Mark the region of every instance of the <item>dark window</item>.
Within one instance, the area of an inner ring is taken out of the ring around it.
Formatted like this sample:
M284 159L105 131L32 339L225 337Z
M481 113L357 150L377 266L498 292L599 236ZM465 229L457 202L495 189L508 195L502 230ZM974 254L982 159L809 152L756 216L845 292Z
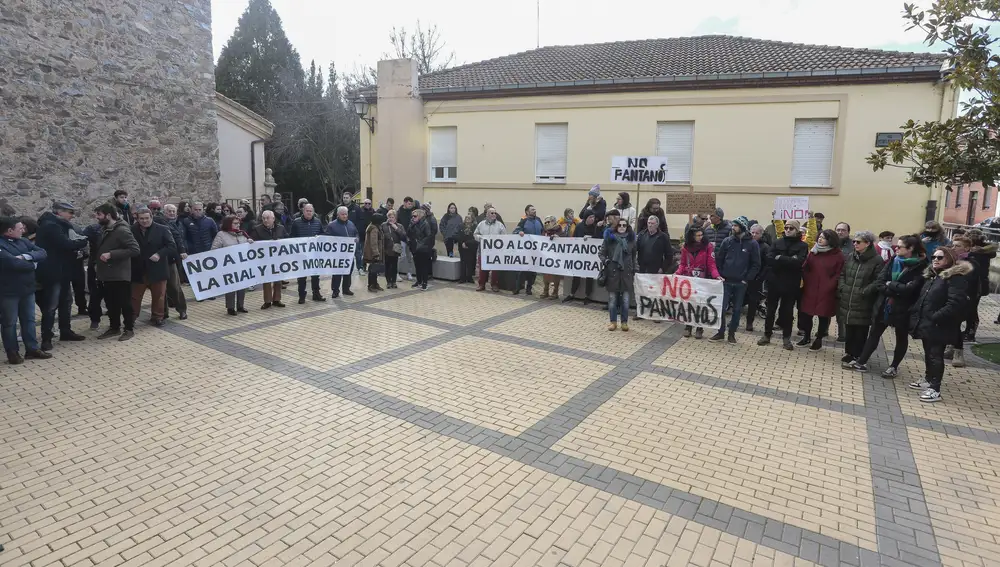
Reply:
M984 187L983 194L983 198L982 209L985 210L989 209L991 206L991 199L990 199L993 188L988 187Z
M951 199L953 191L950 187L946 189L945 201L944 206L946 208L950 207Z
M962 202L963 192L964 186L962 185L958 185L955 201L955 207L962 207Z

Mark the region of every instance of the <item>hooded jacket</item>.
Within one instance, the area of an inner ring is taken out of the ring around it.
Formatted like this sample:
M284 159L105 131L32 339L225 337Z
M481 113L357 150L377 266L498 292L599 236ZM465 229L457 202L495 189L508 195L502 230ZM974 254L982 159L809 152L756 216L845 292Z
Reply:
M542 220L539 217L535 216L530 218L524 216L512 232L515 234L523 233L533 235L542 235L544 228Z
M709 279L718 279L720 276L714 256L715 252L714 245L710 243L706 243L706 245L694 253L687 245L681 247L681 259L675 274L676 275Z
M846 325L866 326L871 324L874 304L878 296L877 279L884 264L873 243L860 255L855 251L847 258L838 283L838 319L843 320Z
M752 281L760 270L760 256L758 243L748 234L742 232L739 236L733 235L724 239L721 244L715 247L715 258L719 275L729 282ZM703 235L707 236L707 232L703 231Z
M98 280L104 282L130 282L132 277L132 259L138 257L140 253L140 247L127 223L123 219L119 219L102 228L96 252L97 259L95 265ZM108 252L111 256L107 262L101 260L100 256Z
M595 224L596 224L604 220L607 210L607 203L602 197L598 197L593 204L589 203L589 198L588 201L580 211L580 218L582 219L590 215L595 215Z
M911 335L916 339L921 339L941 344L953 342L962 320L964 320L967 300L967 280L963 276L970 274L973 268L968 262L960 261L953 266L938 273L928 266L924 273L924 282L920 292L911 309L910 325Z
M184 219L185 227L185 235L187 239L187 254L194 254L204 252L211 250L212 244L219 229L215 221L206 215L196 218L192 215Z
M25 238L12 239L0 235L0 296L7 297L20 297L34 292L36 288L36 264L45 261L47 256L46 251ZM17 256L27 255L31 257L30 261Z
M365 236L363 240L363 248L362 252L364 262L370 264L385 264L385 240L386 236L381 229L381 225L385 218L380 215L374 215L371 220L367 228Z
M979 292L980 296L988 295L990 291L989 270L991 262L997 256L998 244L991 243L984 246L974 246L970 252L969 257L975 260L981 268L977 272L979 279Z
M86 247L89 243L85 237L70 239L70 232L73 228L72 224L51 212L45 212L39 219L35 240L35 244L46 251L47 257L45 261L40 263L37 270L37 279L43 284L57 283L70 279L72 267L77 260L77 251Z

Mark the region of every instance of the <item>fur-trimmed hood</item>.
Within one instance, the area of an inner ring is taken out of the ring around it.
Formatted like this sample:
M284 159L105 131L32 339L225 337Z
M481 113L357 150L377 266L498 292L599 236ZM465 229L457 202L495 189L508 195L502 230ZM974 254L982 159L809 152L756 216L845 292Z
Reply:
M993 254L997 253L999 246L995 243L990 243L983 246L976 246L972 248L971 253L976 254Z
M968 261L959 261L953 266L944 270L940 274L941 279L949 279L955 276L963 276L973 272L973 267ZM924 276L926 279L930 279L934 278L936 274L931 266L928 266L924 272Z

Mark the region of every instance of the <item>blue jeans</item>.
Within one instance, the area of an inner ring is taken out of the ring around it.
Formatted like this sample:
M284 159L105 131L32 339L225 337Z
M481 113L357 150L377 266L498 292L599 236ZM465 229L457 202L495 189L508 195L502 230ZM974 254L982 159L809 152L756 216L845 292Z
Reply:
M622 292L609 292L608 306L611 323L616 323L620 312L621 319L621 323L628 324L628 319L630 300L630 294L627 290Z
M729 333L735 333L739 326L742 308L747 287L745 283L735 282L723 281L724 293L720 316L721 321L719 331L725 330L725 311L732 302L733 311L729 325Z
M71 333L72 303L73 299L69 281L63 282L47 283L42 287L39 305L42 314L41 321L41 335L43 340L51 340L54 335L53 330L56 320L56 315L58 310L58 322L60 333Z
M27 350L39 350L39 345L37 339L35 325L35 297L33 292L23 295L0 298L0 331L5 352L15 352L19 351L17 336L17 324L20 319L21 331L21 336Z

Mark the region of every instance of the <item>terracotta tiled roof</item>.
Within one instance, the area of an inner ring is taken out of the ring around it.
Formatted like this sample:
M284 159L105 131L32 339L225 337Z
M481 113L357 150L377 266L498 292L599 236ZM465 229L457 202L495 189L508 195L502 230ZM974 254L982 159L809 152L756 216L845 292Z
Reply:
M799 44L721 35L629 41L569 46L551 46L457 67L421 76L419 85L422 91L441 89L495 89L503 86L534 85L588 81L610 81L661 77L736 76L759 73L780 73L785 76L812 75L823 72L867 70L871 72L889 72L915 68L939 67L946 59L942 54L914 53Z

